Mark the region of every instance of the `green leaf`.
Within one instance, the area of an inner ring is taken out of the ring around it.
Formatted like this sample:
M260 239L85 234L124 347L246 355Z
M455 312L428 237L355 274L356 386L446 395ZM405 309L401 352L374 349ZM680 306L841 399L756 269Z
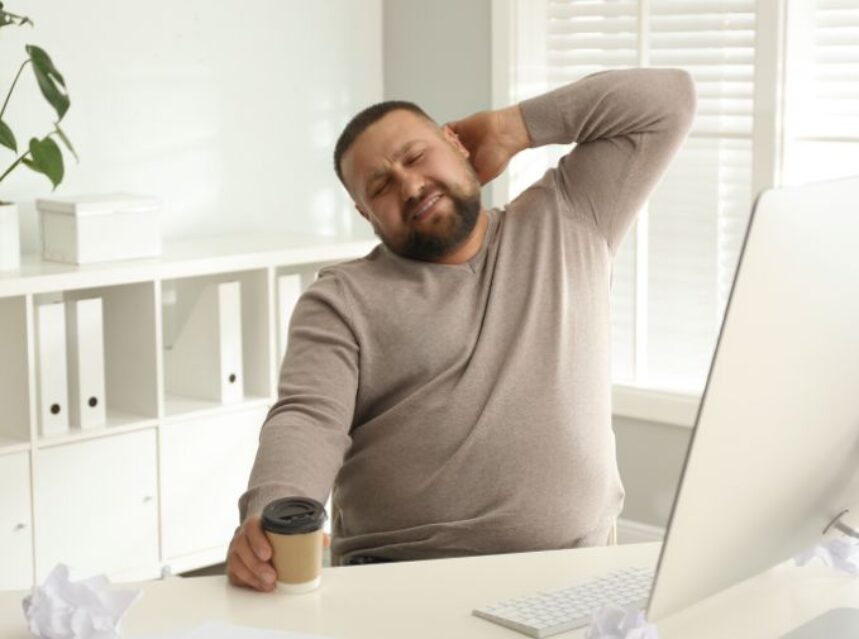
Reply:
M16 152L17 152L17 144L13 132L6 123L0 120L0 144Z
M36 138L32 138L29 143L29 148L31 156L30 161L25 161L28 167L47 176L52 183L54 188L62 181L64 174L64 166L61 150L51 138L47 137L41 140Z
M75 150L70 141L61 128L60 129L59 123L55 123L55 131L60 139L66 147L72 154L77 162L79 162L79 158Z
M58 120L62 119L69 107L70 101L65 91L65 85L63 77L55 67L47 53L40 48L33 45L27 45L26 50L32 62L34 73L41 91L45 98L57 112Z
M3 9L3 3L0 1L0 27L15 24L19 26L27 24L33 25L33 22L27 17L14 14L8 12Z

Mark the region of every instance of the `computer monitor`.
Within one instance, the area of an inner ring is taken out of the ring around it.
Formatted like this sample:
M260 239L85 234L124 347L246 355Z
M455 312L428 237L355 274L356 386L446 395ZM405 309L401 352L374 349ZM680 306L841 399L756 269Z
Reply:
M845 521L859 527L859 256L859 176L810 185L765 191L756 201L670 520L647 610L647 618L654 622L785 560L822 540L824 528L842 511L852 508Z

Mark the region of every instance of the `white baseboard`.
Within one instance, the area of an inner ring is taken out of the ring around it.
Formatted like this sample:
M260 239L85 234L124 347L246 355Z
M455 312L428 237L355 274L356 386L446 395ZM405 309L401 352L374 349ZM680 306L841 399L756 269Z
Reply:
M617 523L618 537L618 544L625 544L655 542L662 542L666 532L665 528L626 519L620 518Z

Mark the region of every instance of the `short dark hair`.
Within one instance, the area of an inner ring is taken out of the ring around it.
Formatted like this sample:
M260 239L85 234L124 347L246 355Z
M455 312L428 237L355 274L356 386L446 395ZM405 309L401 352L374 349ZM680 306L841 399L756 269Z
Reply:
M361 111L351 119L341 133L336 143L334 153L334 169L342 184L346 185L341 168L342 157L364 130L390 112L396 110L405 110L416 114L430 121L435 122L424 110L412 102L400 100L389 100L372 105Z

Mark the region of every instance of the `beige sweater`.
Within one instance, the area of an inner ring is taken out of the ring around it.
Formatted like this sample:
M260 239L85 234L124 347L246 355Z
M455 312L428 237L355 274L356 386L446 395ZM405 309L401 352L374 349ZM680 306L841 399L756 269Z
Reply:
M609 308L612 260L619 243L687 133L695 108L694 87L688 73L676 70L634 69L599 73L520 104L533 145L579 143L551 170L502 210L488 210L489 227L481 250L469 263L453 266L407 260L380 245L364 258L326 268L299 301L292 318L277 400L264 424L248 491L240 500L240 517L260 511L271 499L289 495L309 496L324 502L333 486L333 551L336 559L363 553L397 560L565 548L603 543L624 502L611 421L610 323Z

